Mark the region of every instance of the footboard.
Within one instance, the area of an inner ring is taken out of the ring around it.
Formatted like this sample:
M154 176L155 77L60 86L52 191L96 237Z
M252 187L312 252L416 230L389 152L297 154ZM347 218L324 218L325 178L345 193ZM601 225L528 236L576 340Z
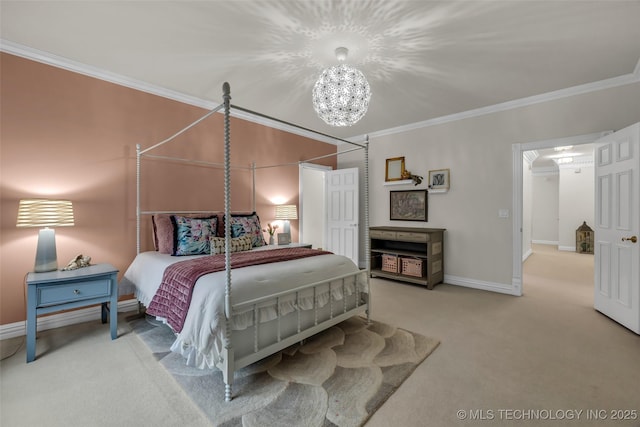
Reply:
M223 351L222 359L218 367L223 373L226 385L225 400L231 400L231 388L235 371L260 360L337 324L353 316L365 313L369 316L368 273L362 270L356 272L301 286L294 289L233 305L233 313L245 313L250 310L253 314L252 325L244 330L230 330L230 342ZM276 318L265 323L260 321L260 310L273 305L276 312ZM284 301L293 301L294 311L284 315L281 309Z

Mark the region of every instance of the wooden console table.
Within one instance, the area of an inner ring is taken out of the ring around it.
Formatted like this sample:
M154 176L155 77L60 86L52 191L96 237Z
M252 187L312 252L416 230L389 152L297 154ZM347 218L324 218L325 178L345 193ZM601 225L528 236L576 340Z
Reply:
M371 257L371 277L379 277L397 280L426 286L429 290L437 284L442 282L444 278L444 229L383 226L376 226L369 229ZM408 268L403 272L403 264Z

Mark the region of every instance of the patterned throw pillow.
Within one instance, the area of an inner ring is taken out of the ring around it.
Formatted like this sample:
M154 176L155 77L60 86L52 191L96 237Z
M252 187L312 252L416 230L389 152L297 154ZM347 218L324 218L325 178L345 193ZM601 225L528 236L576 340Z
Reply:
M175 222L173 219L174 214L156 214L151 217L152 221L154 245L155 250L161 253L175 255L176 249L176 237ZM212 219L214 220L215 228L220 223L216 212L209 213L187 214L182 216L191 218L208 219ZM213 235L217 235L217 228L212 229Z
M210 238L215 235L215 231L217 228L217 217L207 218L192 218L173 215L172 220L175 225L175 252L172 254L176 256L210 254Z
M262 232L258 215L255 212L248 215L231 215L232 224L231 225L231 231L232 237L238 237L246 235L251 236L252 246L255 247L266 245Z
M250 236L246 235L245 236L239 237L231 238L230 243L230 252L237 252L250 250L252 247L252 241ZM212 237L210 245L211 245L211 255L219 254L223 254L225 251L225 238L221 237Z

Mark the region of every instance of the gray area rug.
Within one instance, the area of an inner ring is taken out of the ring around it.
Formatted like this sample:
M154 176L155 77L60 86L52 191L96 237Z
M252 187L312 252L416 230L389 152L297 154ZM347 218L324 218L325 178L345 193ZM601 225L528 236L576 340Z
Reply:
M169 328L152 320L140 319L130 322L133 329L188 395L202 410L215 426L323 426L361 426L394 392L415 369L440 344L437 340L378 322L367 325L366 319L354 317L331 328L305 341L304 346L296 345L236 372L233 387L233 400L225 403L222 373L218 370L203 370L187 367L183 357L168 350L175 338Z

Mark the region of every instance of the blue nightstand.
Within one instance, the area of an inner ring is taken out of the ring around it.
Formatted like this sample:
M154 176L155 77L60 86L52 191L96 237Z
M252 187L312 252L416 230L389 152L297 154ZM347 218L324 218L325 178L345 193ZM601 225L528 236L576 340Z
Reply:
M43 314L101 303L102 323L107 323L107 312L110 311L110 327L112 340L117 338L117 300L118 296L117 279L118 270L109 264L98 264L87 267L69 271L56 271L41 273L28 273L26 281L28 287L27 310L27 364L35 359L37 323L37 316ZM110 302L110 309L106 306Z

